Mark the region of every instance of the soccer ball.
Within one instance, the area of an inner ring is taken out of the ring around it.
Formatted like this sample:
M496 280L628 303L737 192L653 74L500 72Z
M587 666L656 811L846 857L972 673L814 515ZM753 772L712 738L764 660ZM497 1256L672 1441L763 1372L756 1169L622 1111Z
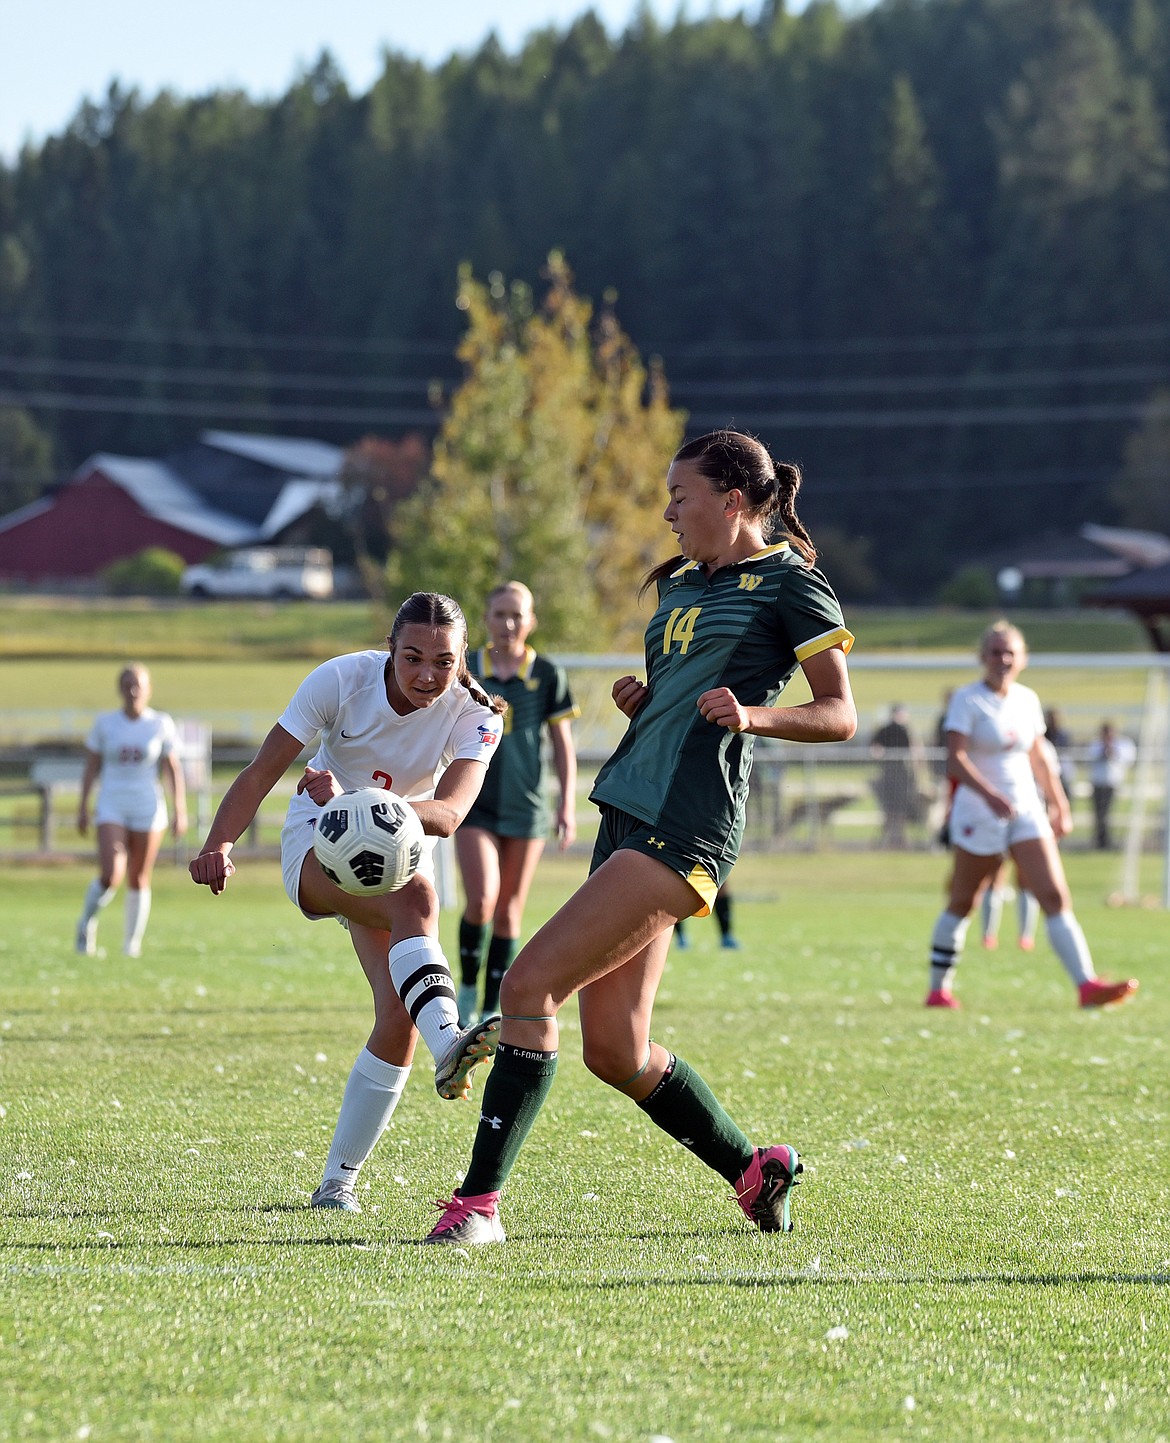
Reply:
M416 811L395 794L374 786L338 795L325 805L317 822L313 843L314 852L326 876L344 891L352 895L381 895L399 890L410 880L418 867L424 844L424 833Z

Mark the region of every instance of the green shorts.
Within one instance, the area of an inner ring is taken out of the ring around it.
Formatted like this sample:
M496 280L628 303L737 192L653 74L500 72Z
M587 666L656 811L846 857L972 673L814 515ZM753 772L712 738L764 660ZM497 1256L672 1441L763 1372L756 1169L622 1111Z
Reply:
M662 863L682 877L698 895L700 905L692 915L709 916L717 892L730 875L734 860L716 855L702 839L670 835L621 810L602 804L600 808L601 820L590 865L591 875L615 852L625 849L638 851Z

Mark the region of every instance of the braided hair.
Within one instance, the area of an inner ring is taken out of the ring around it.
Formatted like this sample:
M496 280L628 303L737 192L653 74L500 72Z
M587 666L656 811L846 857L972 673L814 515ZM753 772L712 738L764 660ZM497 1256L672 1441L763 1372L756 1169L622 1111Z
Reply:
M469 671L467 662L468 644L468 628L463 611L454 599L444 594L428 592L415 592L402 603L395 616L388 638L389 648L393 650L403 627L414 623L436 628L457 630L461 635L457 679L468 691L476 702L500 715L507 709L507 702L501 697L487 693Z

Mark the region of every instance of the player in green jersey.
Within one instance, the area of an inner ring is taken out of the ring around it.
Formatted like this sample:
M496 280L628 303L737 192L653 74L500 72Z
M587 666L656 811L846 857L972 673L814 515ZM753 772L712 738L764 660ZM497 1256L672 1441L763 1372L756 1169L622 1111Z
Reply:
M576 835L575 805L576 763L570 723L578 714L564 670L526 644L537 623L531 591L517 580L496 587L487 597L485 622L490 644L468 656L470 672L491 692L507 701L503 733L485 784L456 835L456 848L467 901L459 932L461 978L457 1001L462 1026L469 1026L481 1013L477 982L486 939L487 949L482 1016L497 1012L500 984L516 953L528 891L549 830L549 812L544 793L543 728L548 727L559 790L555 829L561 851L571 845Z
M659 603L646 632L646 682L629 675L614 683L613 700L630 721L625 737L601 771L592 794L603 814L589 878L523 949L503 982L501 1036L466 1177L427 1240L436 1243L480 1244L505 1240L498 1206L500 1191L551 1087L556 1068L559 1008L578 992L584 1059L591 1072L634 1101L652 1121L729 1182L745 1215L763 1231L789 1231L789 1194L803 1167L790 1144L754 1147L693 1068L650 1038L652 1008L676 921L707 912L735 860L742 836L754 735L810 742L850 739L857 726L845 658L852 642L831 589L813 566L816 553L794 507L801 478L798 467L775 463L761 442L740 433L721 430L688 443L677 453L666 477L666 517L683 555L654 569ZM812 698L798 705L777 706L782 687L800 667ZM777 522L789 539L768 544Z

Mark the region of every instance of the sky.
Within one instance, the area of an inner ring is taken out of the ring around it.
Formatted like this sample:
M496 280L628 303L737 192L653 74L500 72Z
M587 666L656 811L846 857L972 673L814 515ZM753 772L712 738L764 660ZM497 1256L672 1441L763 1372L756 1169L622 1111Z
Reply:
M635 12L638 0L485 0L200 0L196 3L167 3L163 0L0 0L0 158L12 162L24 141L38 142L62 130L85 98L100 100L114 79L150 98L166 87L184 96L234 86L257 98L280 95L299 71L328 47L355 93L367 91L379 71L384 46L434 64L455 52L475 50L492 30L511 53L532 30L552 24L560 28L591 7L613 35L624 30ZM691 0L685 11L693 17L758 10L758 0ZM680 10L679 0L650 0L652 12L667 22Z

